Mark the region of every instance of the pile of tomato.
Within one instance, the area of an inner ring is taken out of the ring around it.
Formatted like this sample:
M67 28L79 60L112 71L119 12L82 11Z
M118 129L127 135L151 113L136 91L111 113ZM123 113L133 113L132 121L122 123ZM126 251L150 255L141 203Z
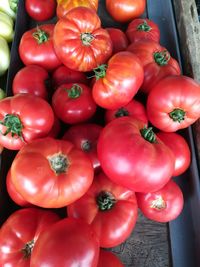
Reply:
M179 64L160 43L160 32L158 26L147 18L140 18L145 9L145 0L130 1L120 0L106 0L106 9L117 22L127 23L126 31L116 28L103 28L97 12L98 1L50 0L46 1L29 0L25 2L26 11L32 19L43 22L38 26L27 31L22 36L19 46L19 54L24 66L15 75L12 88L14 95L0 100L0 143L4 148L17 151L6 178L7 190L10 197L19 207L0 228L0 260L1 266L61 267L68 266L96 267L123 266L119 259L106 249L117 246L126 240L134 230L139 208L147 218L160 222L168 222L177 218L182 210L184 202L183 195L178 185L173 181L173 177L181 175L188 169L191 159L191 152L186 140L178 131L192 125L200 116L200 85L191 78L182 75ZM66 218L60 218L56 211L59 207L66 210ZM56 11L58 19L55 24L45 22L54 16Z

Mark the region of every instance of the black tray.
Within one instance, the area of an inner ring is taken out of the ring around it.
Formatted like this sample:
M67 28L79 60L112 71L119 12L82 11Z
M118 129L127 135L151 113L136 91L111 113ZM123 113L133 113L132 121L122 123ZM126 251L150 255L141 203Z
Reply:
M167 267L171 266L178 267L196 267L200 266L200 255L197 250L200 246L200 198L199 173L195 149L191 127L180 132L187 140L191 149L192 157L191 165L187 172L180 176L175 178L176 182L180 185L183 191L185 201L185 205L182 214L175 220L168 224L163 224L152 222L146 219L140 214L136 227L129 239L125 243L118 247L112 249L122 260L126 267ZM182 59L180 54L178 38L173 9L173 5L171 0L147 0L147 6L145 16L157 23L161 31L161 44L169 50L172 56L176 58L180 64ZM37 25L26 14L24 6L24 0L20 0L16 23L15 34L11 52L11 64L8 72L7 87L7 95L12 95L12 82L16 73L23 65L19 58L18 49L19 44L22 34L31 27ZM1 155L0 168L1 181L0 184L0 224L2 224L12 212L18 208L11 200L6 192L5 177L13 158L16 153L5 149ZM98 12L104 27L111 26L118 27L125 29L127 25L122 25L113 21L105 10L105 1L100 0Z

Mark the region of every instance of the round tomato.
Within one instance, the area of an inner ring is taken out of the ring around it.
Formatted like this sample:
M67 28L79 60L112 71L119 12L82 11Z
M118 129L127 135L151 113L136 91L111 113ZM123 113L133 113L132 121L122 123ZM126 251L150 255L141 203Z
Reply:
M69 124L73 124L82 122L86 121L92 117L95 114L96 110L96 104L93 99L91 89L87 86L83 84L79 83L75 84L71 83L67 84L63 84L58 88L57 89L53 95L52 100L52 106L58 118L64 122Z
M80 71L90 71L95 68L99 65L104 63L108 60L112 53L112 42L108 32L105 29L101 28L101 23L100 19L95 11L91 9L84 7L78 7L71 10L62 18L58 21L55 27L54 34L54 46L57 54L63 64L72 69Z
M105 115L105 122L107 123L115 119L120 117L129 116L142 121L146 126L148 125L148 121L146 111L144 105L138 101L133 99L132 101L131 101L126 105L118 109L110 110L106 110Z
M43 137L47 135L51 129L54 121L54 116L53 111L50 105L46 101L41 98L34 95L28 94L17 94L17 95L5 98L0 101L0 144L9 149L14 150L18 150L26 144L37 138Z
M99 244L94 232L92 228L88 224L81 220L69 218L67 218L58 222L51 226L45 231L41 233L35 245L32 254L30 267L35 267L41 266L61 267L63 266L72 267L76 266L81 267L96 267L98 262L99 252Z
M128 238L132 231L135 225L137 218L137 208L138 210L135 194L133 191L129 190L118 185L109 180L103 173L99 173L94 179L93 184L83 197L78 200L67 207L67 212L69 217L84 219L87 223L91 224L99 240L100 246L105 248L117 246L123 242Z
M108 62L108 65L102 65L94 70L97 79L93 86L93 90L92 91L95 102L100 106L107 109L116 109L121 107L129 103L135 95L139 89L143 81L144 75L142 64L138 58L132 53L127 51L122 51L112 56Z
M128 46L128 40L124 32L121 30L117 28L112 28L113 27L109 28L106 28L106 29L108 32L111 38L113 45L113 55L118 52L126 50L126 49Z
M168 76L160 81L152 90L149 95L147 101L147 114L150 121L154 126L163 131L168 132L174 132L180 129L185 128L194 123L200 116L200 86L194 79L184 76Z
M105 250L101 249L100 250L99 259L97 267L122 267L124 266L120 260L119 260L117 256L110 251Z
M19 46L19 51L20 57L22 61L25 65L38 65L48 70L49 71L53 70L62 64L61 63L61 62L58 58L54 50L53 44L53 40L54 24L44 24L25 32L22 36Z
M2 266L16 267L17 266L30 267L30 260L35 243L42 232L56 222L59 221L59 217L53 212L36 208L28 208L24 209L21 209L13 213L2 226L0 230L0 262Z
M28 14L31 18L37 21L44 21L50 19L54 16L56 9L56 0L26 0L25 3L25 7Z
M106 125L100 134L97 146L97 151L101 166L103 170L111 180L136 192L152 192L157 190L164 186L170 179L174 170L174 156L171 150L153 133L152 128L146 128L145 124L130 117L123 117L112 121Z
M155 42L159 43L160 39L160 31L158 25L152 21L148 19L136 18L138 19L135 19L130 22L126 31L126 34L130 42L135 42L143 40L155 41Z
M97 171L100 167L100 163L97 156L97 141L100 133L102 129L102 127L96 124L86 123L77 125L79 124L70 127L65 133L62 139L67 140L73 143L77 148L82 150L90 159L93 165L93 168Z
M92 165L88 157L80 150L75 148L73 144L65 140L58 140L48 137L47 138L39 139L33 141L22 148L18 153L11 165L11 182L21 196L27 201L35 205L46 208L57 208L65 206L80 198L88 189L92 183L94 172Z
M173 174L173 176L177 176L183 174L188 168L190 164L191 160L191 154L190 149L185 139L180 134L172 132L168 133L164 132L158 132L157 135L172 151L175 157L175 168Z
M28 65L30 66L26 66L18 71L15 76L13 80L12 89L14 95L20 93L28 93L47 99L48 95L48 86L50 79L47 70L39 66L35 65Z
M141 194L143 193L138 193L136 194L138 202L138 205L144 215L148 218L155 221L160 222L168 222L177 218L180 214L183 208L184 202L183 195L181 190L177 184L173 181L171 180L162 188L158 191L151 193Z
M131 44L127 49L128 51L132 52L141 60L144 70L144 80L140 90L144 92L145 93L149 93L152 88L162 79L170 75L180 75L181 71L178 62L170 56L169 52L163 47L159 44L155 42L146 40L142 40L144 41L139 41Z
M112 16L114 20L121 22L126 22L131 20L137 17L139 17L144 13L146 5L146 0L106 0L106 8L110 15Z

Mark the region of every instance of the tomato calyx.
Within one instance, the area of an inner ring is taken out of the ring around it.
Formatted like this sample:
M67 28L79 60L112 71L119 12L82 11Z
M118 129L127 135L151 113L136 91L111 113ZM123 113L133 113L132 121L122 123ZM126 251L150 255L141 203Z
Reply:
M80 97L80 96L82 93L82 87L80 85L76 84L75 84L69 89L64 89L67 91L68 95L69 98L73 98L74 99Z
M146 20L144 20L143 23L142 23L137 26L137 30L140 31L148 32L152 29L148 24Z
M23 250L21 250L24 256L24 259L28 259L30 257L35 243L34 240L30 240L32 241L27 242L23 248L21 249Z
M19 0L9 0L9 5L11 9L12 10L16 13L18 8L18 4Z
M88 152L91 150L92 145L90 141L89 140L85 140L82 144L81 147L83 151Z
M90 43L93 41L94 37L91 33L86 33L88 32L84 33L81 33L81 40L83 45L86 46L90 46Z
M143 138L151 143L156 143L156 136L154 132L153 133L153 128L151 127L148 128L144 127L144 128L140 130L140 132Z
M164 51L160 51L154 52L153 57L154 57L154 61L160 66L164 66L167 65L170 59L170 55L168 51L166 50L162 50Z
M112 209L116 202L116 200L112 193L104 191L101 191L98 195L96 199L96 201L100 211L106 211Z
M48 157L49 163L54 172L57 174L65 173L69 165L69 163L66 156L60 153L58 154L56 154Z
M6 127L7 128L5 132L6 133L1 133L5 136L9 133L11 133L11 136L14 137L16 135L23 140L22 132L23 126L23 125L20 119L17 115L10 114L6 114L3 121L0 121L0 124Z
M94 77L96 77L96 81L97 80L101 78L104 78L106 75L106 71L108 66L106 65L108 64L104 64L100 65L97 67L93 69L94 73Z
M129 116L129 111L126 109L122 107L123 108L120 108L116 111L115 116L116 118L120 117Z
M166 208L167 206L165 200L161 197L163 196L161 196L157 197L154 201L153 199L151 206L150 207L159 211L160 210L162 210Z
M32 35L37 41L38 44L41 44L47 42L49 38L49 34L41 29L37 26L37 29Z
M179 123L185 119L185 114L186 112L181 109L177 108L175 109L169 113L170 118L174 121L176 122L180 122Z

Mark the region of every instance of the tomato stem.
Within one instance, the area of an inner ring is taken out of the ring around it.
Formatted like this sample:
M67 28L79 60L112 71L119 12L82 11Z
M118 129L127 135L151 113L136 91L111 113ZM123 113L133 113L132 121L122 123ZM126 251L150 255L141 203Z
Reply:
M144 20L143 23L142 23L137 26L137 30L140 31L148 32L152 29L148 24L146 20Z
M94 38L94 36L90 33L82 33L81 36L81 40L83 45L86 46L90 46L90 44Z
M151 143L156 143L156 136L154 132L153 133L153 128L151 127L148 128L144 127L144 128L140 130L140 132L143 138Z
M170 118L174 121L176 122L180 122L179 123L185 119L185 116L186 112L181 109L177 108L178 109L175 109L169 113Z
M80 96L82 93L82 87L80 85L76 84L75 84L69 89L65 89L68 93L68 97L71 98L75 98L73 99L80 97Z
M129 111L126 109L122 107L123 108L120 108L116 111L115 116L116 118L120 117L129 116Z
M103 191L99 193L96 199L96 201L100 211L105 211L109 210L115 205L116 201L116 200L112 193L104 191Z
M41 44L47 42L49 38L49 34L41 29L40 30L39 26L37 26L37 30L31 35L37 40L38 44Z
M6 114L3 121L0 121L0 124L6 127L7 127L5 133L1 133L6 136L9 133L11 133L11 136L14 137L16 135L22 139L24 141L22 134L23 125L20 119L17 115L10 114Z
M92 146L90 141L88 140L87 140L83 142L81 146L82 150L87 152L90 151Z
M21 251L22 251L23 254L25 259L29 258L31 255L34 245L34 240L30 240L32 241L27 242L24 247L23 247Z
M104 78L106 74L107 66L108 68L107 64L103 64L93 69L95 75L94 75L96 78L96 80L101 79L99 78Z
M154 56L154 59L156 63L160 66L164 66L167 65L170 59L170 55L168 51L166 50L162 51L158 52L160 51L155 52L153 56Z
M157 197L154 201L153 199L152 203L150 207L156 209L157 210L161 210L165 209L167 205L166 204L166 203L162 197L163 196L161 196Z
M69 164L65 155L61 154L55 154L55 155L48 157L49 162L51 167L56 174L58 174L65 173L67 169Z
M9 4L11 9L16 13L17 13L18 5L19 0L9 0Z

